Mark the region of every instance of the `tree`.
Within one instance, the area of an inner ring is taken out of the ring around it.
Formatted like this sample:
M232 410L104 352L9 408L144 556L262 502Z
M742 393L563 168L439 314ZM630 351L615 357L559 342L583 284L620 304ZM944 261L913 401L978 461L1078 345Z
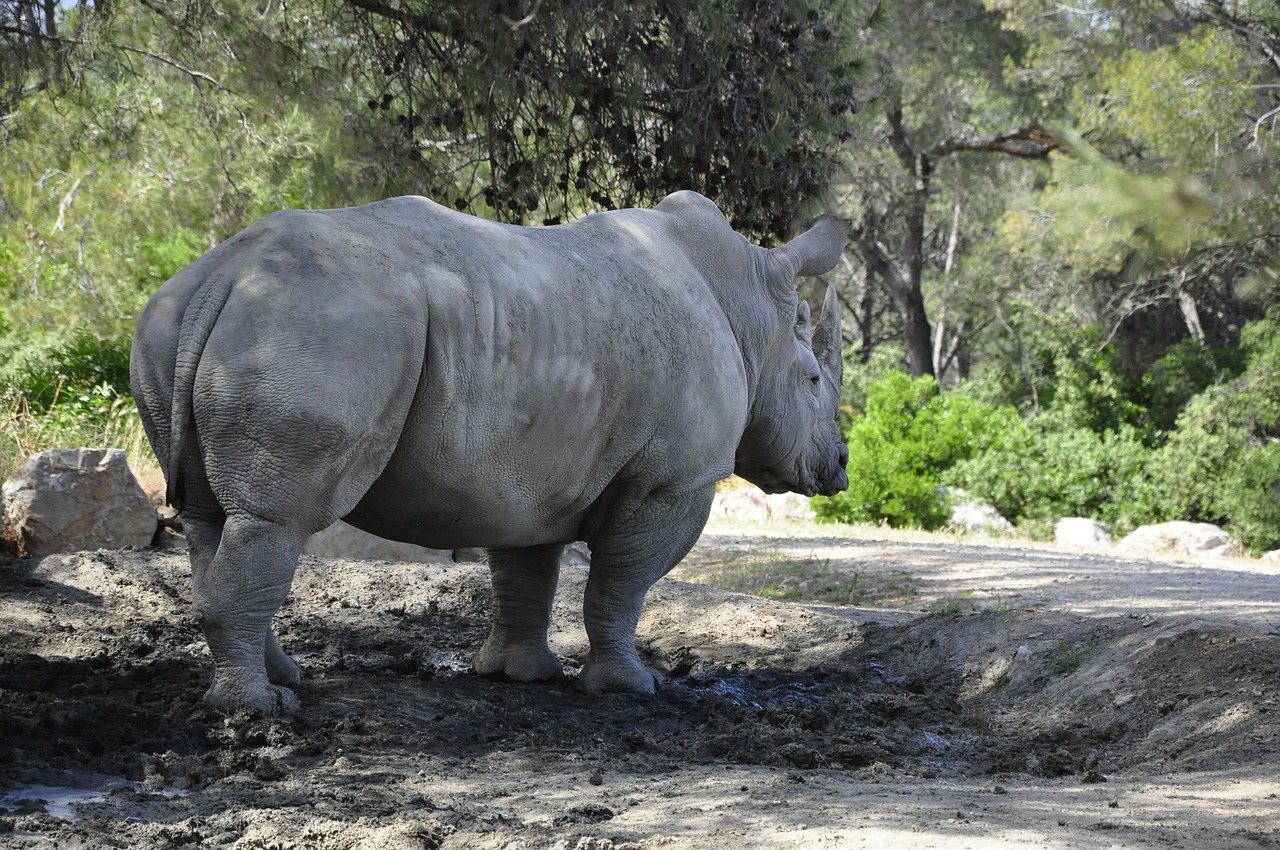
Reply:
M847 202L855 220L853 246L867 277L868 287L879 286L889 297L896 310L908 370L913 376L934 375L964 361L963 345L968 319L957 317L949 339L941 332L935 340L926 309L926 276L941 271L944 278L954 272L962 224L979 231L1000 214L1001 183L1009 176L998 164L980 163L977 154L997 153L1022 159L1043 160L1058 143L1004 80L1004 62L1021 56L1024 41L1001 28L1001 18L975 2L935 2L922 4L879 4L868 29L868 50L874 70L866 95L867 107L846 159ZM869 316L854 311L861 333L871 333ZM982 192L984 197L958 196L959 187ZM962 160L946 172L939 171L946 161ZM866 290L855 301L866 307ZM899 49L908 42L914 46L910 52Z
M47 54L26 69L20 100L12 103L0 163L0 322L7 325L0 346L0 364L13 365L22 351L68 333L72 326L107 336L128 332L137 309L163 279L250 220L280 207L370 200L341 132L343 117L332 104L342 80L297 60L312 55L309 45L330 43L335 54L343 48L319 26L308 32L278 7L261 15L238 3L180 5L137 0L59 7L27 46ZM6 58L16 45L5 41ZM62 53L55 64L47 51ZM49 69L60 62L61 77Z
M1101 0L1073 6L1073 13L1054 3L997 1L1010 26L1037 40L1020 76L1058 81L1052 95L1067 106L1082 140L1072 144L1073 156L1057 159L1045 190L1013 220L1011 238L1041 258L1040 271L1089 296L1078 308L1107 328L1106 338L1120 345L1131 372L1140 373L1182 337L1213 345L1234 345L1245 321L1260 316L1268 294L1278 292L1273 258L1280 245L1280 206L1275 175L1280 153L1275 127L1280 114L1280 16L1273 4L1260 2L1116 2Z
M359 40L368 111L384 120L387 148L397 167L406 169L424 192L458 208L513 221L559 222L585 209L651 204L674 189L693 188L715 199L740 231L783 238L805 222L807 204L824 192L832 173L836 138L847 137L848 116L855 106L853 80L859 69L848 17L834 1L797 4L778 0L598 2L594 0L565 0L552 8L538 0L427 2L423 0L349 0L331 7L340 26Z

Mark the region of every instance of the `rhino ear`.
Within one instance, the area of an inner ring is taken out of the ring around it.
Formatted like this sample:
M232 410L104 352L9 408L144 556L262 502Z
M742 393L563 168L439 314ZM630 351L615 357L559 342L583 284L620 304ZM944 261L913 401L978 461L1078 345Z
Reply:
M812 276L822 274L833 269L843 253L850 221L833 216L823 216L816 221L811 228L785 244L771 250L773 256L792 270L795 276Z
M808 302L801 300L797 306L797 322L795 328L795 337L807 344L811 344L812 335L811 314Z
M813 332L813 351L823 369L838 380L842 374L842 338L840 328L840 308L834 284L829 284L825 295L823 311Z

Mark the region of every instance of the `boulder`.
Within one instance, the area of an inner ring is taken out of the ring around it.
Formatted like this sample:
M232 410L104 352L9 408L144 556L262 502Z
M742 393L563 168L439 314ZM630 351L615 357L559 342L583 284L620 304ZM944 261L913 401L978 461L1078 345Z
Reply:
M1280 549L1272 550L1265 553L1261 556L1261 560L1269 562L1280 562Z
M432 549L411 544L392 541L370 534L339 520L326 529L312 536L303 547L303 554L321 557L357 560L382 560L411 563L468 562L484 561L484 549L472 548L449 550ZM591 561L590 549L582 541L567 544L561 560L563 564L578 565L589 565Z
M1092 519L1079 517L1060 518L1054 525L1054 534L1056 543L1066 546L1090 548L1107 547L1111 545L1112 539L1104 526Z
M1182 521L1173 521L1139 527L1117 544L1117 551L1128 554L1159 553L1163 554L1226 557L1242 555L1242 547L1221 528L1213 524Z
M814 512L807 497L794 493L769 494L752 487L720 491L716 493L711 510L711 517L762 522L796 520L813 520Z
M24 554L35 557L52 554L103 548L148 547L157 531L156 511L128 467L125 451L112 448L64 448L45 451L30 457L22 469L3 484L4 524L20 538Z
M453 551L432 549L411 544L387 540L339 521L311 536L302 549L302 554L330 558L365 560L383 560L414 563L453 561Z
M980 499L972 496L963 488L940 486L937 493L950 500L951 516L947 526L951 530L983 535L1013 534L1015 527L997 511L995 507Z
M585 542L579 541L575 541L566 546L561 558L561 563L565 565L580 566L589 566L591 563L591 552L589 547Z

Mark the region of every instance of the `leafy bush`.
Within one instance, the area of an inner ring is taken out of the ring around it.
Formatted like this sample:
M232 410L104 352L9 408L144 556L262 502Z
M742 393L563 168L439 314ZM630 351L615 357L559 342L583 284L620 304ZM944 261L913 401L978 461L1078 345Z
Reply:
M1224 477L1221 504L1229 520L1228 526L1246 548L1259 552L1280 548L1280 441L1272 441L1265 445L1249 447L1238 456Z
M1144 409L1143 419L1153 433L1168 432L1175 429L1178 416L1192 398L1214 385L1235 378L1243 371L1245 364L1244 350L1237 348L1213 348L1194 340L1187 339L1175 344L1142 378L1136 393L1138 402Z
M1177 420L1177 427L1164 444L1152 453L1147 478L1135 495L1137 512L1155 521L1177 519L1226 525L1228 518L1220 499L1224 484L1223 475L1248 444L1248 433L1235 422L1230 408L1234 406L1233 393L1229 386L1214 387L1192 399Z
M27 353L0 373L0 478L7 478L32 454L54 446L111 446L125 449L135 464L153 463L129 385L129 337L101 339L83 331L64 344L47 344Z
M949 518L948 506L937 490L946 469L990 445L1002 444L1019 423L1013 408L996 408L958 393L941 394L936 379L925 377L913 380L902 373L892 373L867 386L865 413L854 420L847 435L850 451L848 468L849 490L831 497L817 497L812 501L819 519L852 522L886 522L891 525L937 528Z
M1145 519L1134 510L1135 490L1145 478L1144 469L1150 455L1135 429L1127 426L1101 433L1076 425L1063 415L1040 414L1010 429L1007 440L976 453L972 458L960 462L944 477L947 483L958 485L992 503L1004 517L1017 524L1044 527L1064 516L1089 516L1114 528L1129 528Z
M1274 308L1267 317L1250 323L1242 329L1241 349L1245 358L1244 370L1234 380L1210 387L1189 401L1176 420L1176 428L1165 443L1153 454L1149 476L1136 498L1140 511L1156 519L1186 519L1223 525L1254 551L1280 546L1280 402L1280 311Z
M54 412L72 419L86 417L101 421L105 419L116 399L131 399L129 376L130 339L126 336L102 340L87 332L80 332L67 342L28 356L4 374L5 396L21 398L28 411L37 414Z
M862 362L856 358L845 359L842 389L842 404L856 410L865 410L867 403L867 394L870 387L890 374L901 373L905 360L905 354L901 345L894 343L886 343L873 349L867 357L866 362Z
M1106 343L1104 329L1095 325L1082 325L1067 316L1037 316L1023 316L1016 365L1011 359L1000 368L986 370L965 387L965 392L993 404L1011 404L1028 413L1053 413L1064 423L1099 433L1116 429L1125 424L1137 424L1142 412L1133 383L1125 377L1117 350Z

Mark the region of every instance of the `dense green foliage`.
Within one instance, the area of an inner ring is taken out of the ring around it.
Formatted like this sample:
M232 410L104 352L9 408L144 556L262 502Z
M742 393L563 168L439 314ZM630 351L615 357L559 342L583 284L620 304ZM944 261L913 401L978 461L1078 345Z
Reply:
M867 388L865 412L854 419L847 433L850 452L848 468L849 490L831 497L816 497L813 502L820 518L852 522L885 522L897 526L939 527L948 517L947 505L937 490L948 470L957 462L989 449L1020 423L1013 408L996 408L959 393L940 394L936 379L926 376L914 380L899 372L886 375Z
M1119 533L1141 524L1179 519L1222 524L1254 551L1280 547L1280 347L1280 310L1244 328L1239 371L1219 368L1219 351L1183 344L1166 356L1139 382L1124 383L1105 360L1094 360L1086 377L1081 377L1080 363L1060 352L1051 387L1035 410L1020 416L1010 404L996 405L970 395L977 385L942 394L932 376L911 379L900 373L887 374L866 388L864 409L848 430L850 489L843 494L814 500L820 518L937 528L950 517L940 485L956 485L992 504L1000 513L1033 534L1044 532L1058 517L1093 517ZM1172 428L1145 414L1141 399L1183 400Z
M750 237L782 239L823 206L852 220L847 260L832 275L842 298L848 358L845 413L851 447L851 491L819 504L826 517L934 527L946 517L938 485L965 487L1032 532L1065 515L1093 516L1120 533L1138 523L1177 518L1223 523L1256 551L1280 544L1280 133L1280 14L1272 1L1160 0L926 0L695 2L304 0L290 3L0 0L0 474L8 474L25 453L59 442L142 441L126 385L128 340L137 311L159 284L210 247L272 209L348 205L413 191L480 215L539 225L571 220L596 208L651 203L677 188L708 193Z

